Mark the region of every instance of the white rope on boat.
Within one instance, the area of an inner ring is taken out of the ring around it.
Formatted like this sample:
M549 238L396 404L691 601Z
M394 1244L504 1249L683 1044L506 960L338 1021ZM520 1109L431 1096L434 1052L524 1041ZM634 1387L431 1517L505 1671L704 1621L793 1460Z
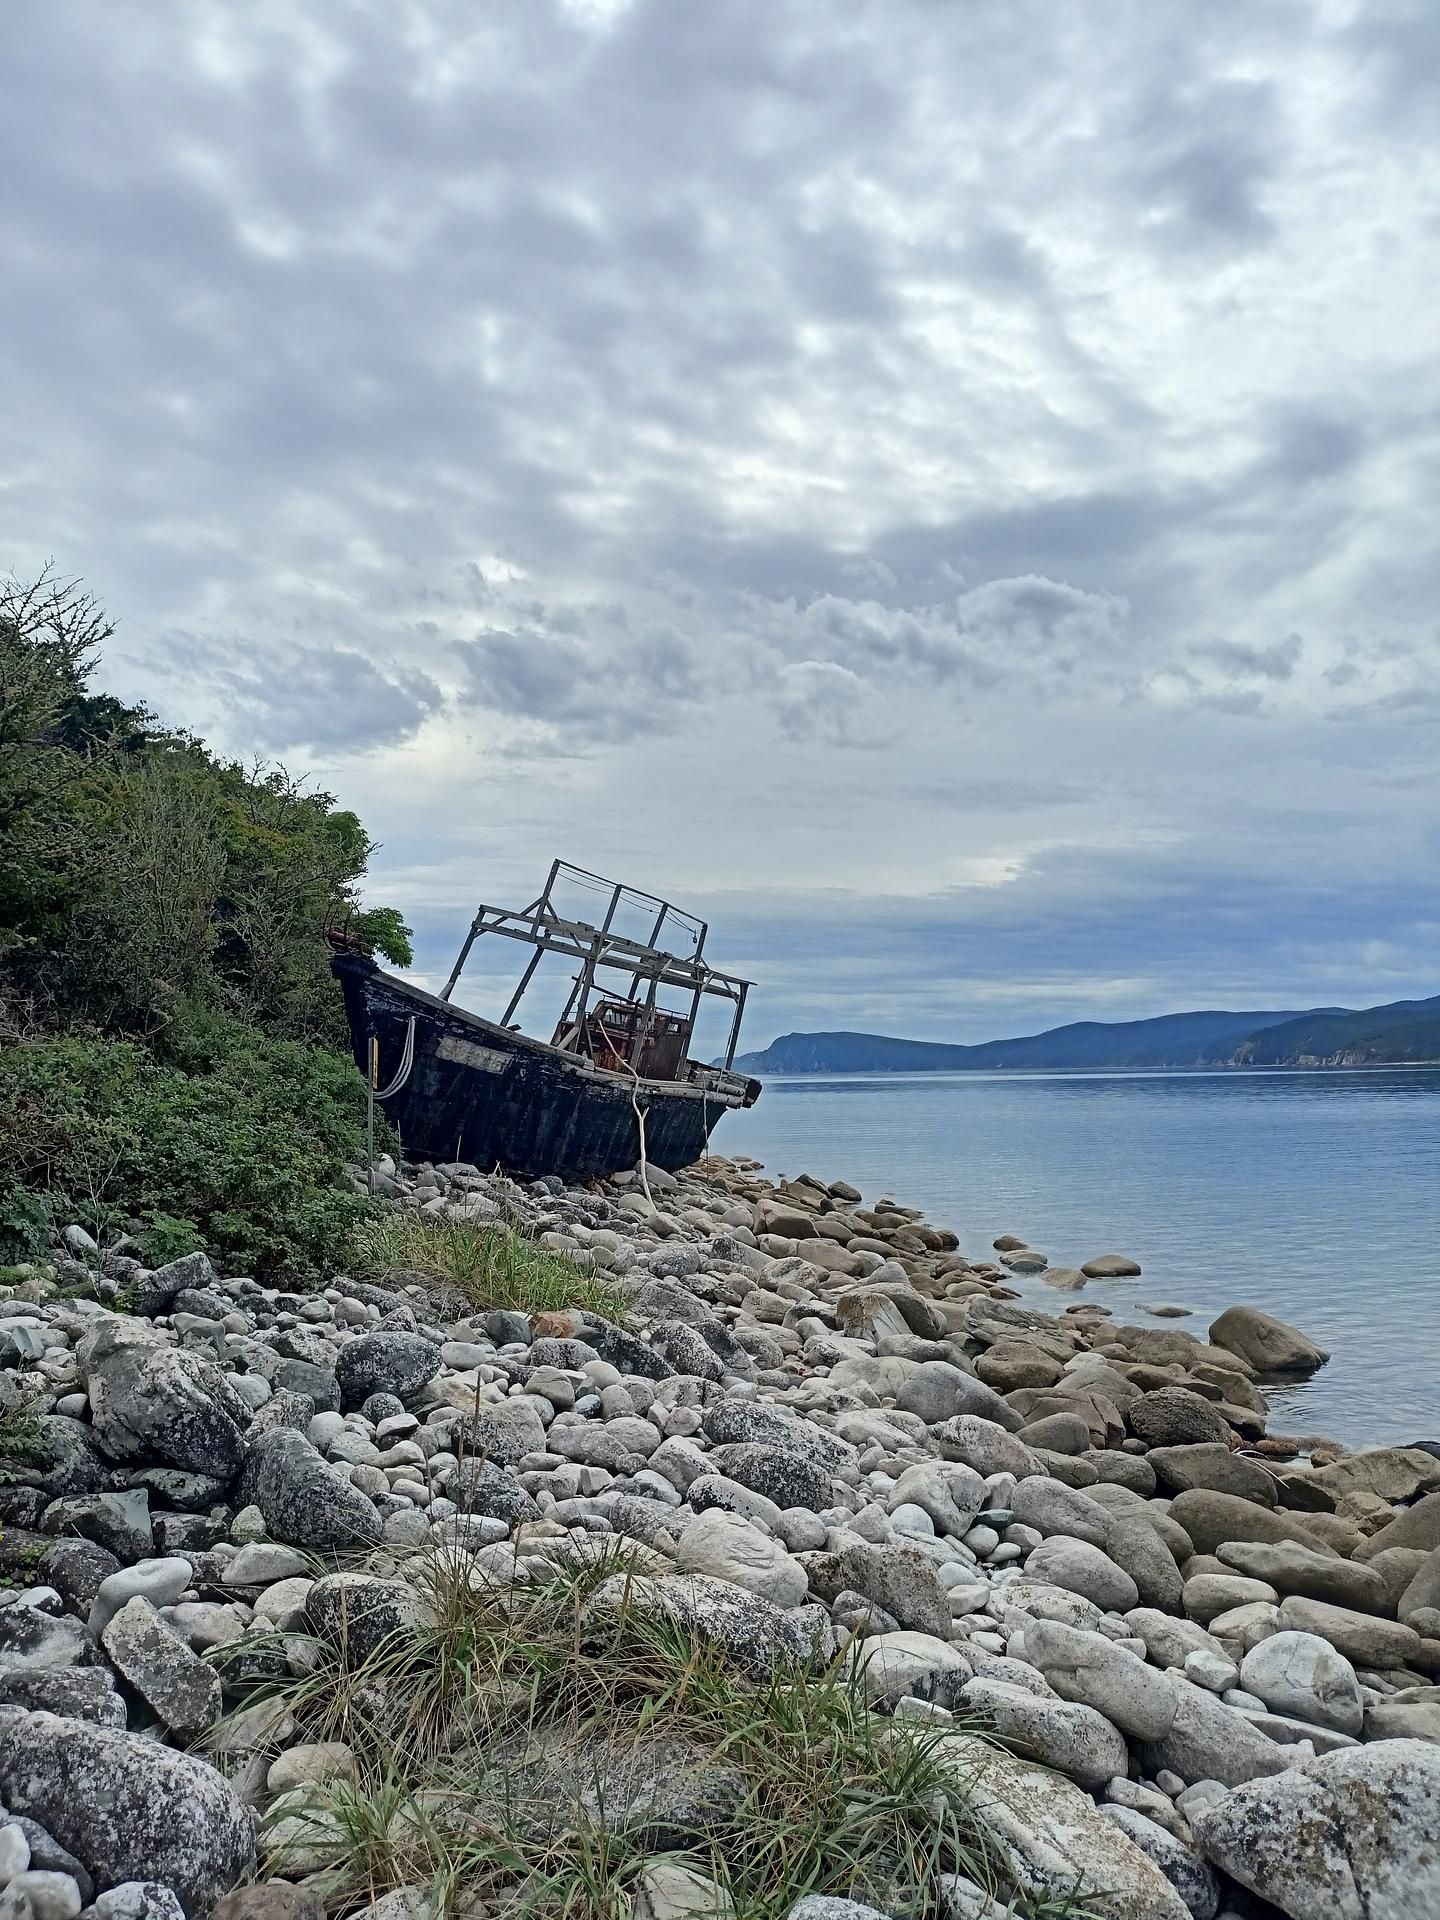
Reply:
M408 1021L406 1036L398 1069L392 1081L383 1089L375 1088L375 1098L382 1101L391 1097L405 1085L413 1068L416 1018L412 1015Z

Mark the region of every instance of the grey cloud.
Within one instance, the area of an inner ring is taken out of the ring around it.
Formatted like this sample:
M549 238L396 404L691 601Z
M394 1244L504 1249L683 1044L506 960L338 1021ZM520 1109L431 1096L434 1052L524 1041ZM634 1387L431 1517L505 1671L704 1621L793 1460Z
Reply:
M1144 102L1133 127L1139 157L1133 186L1163 240L1181 246L1251 244L1271 237L1274 223L1263 203L1263 190L1282 164L1285 96L1273 82L1226 78L1199 85L1166 83Z
M234 636L220 646L212 639L182 634L169 637L165 647L174 671L219 694L228 712L224 730L231 738L242 729L261 752L286 753L303 747L321 754L356 753L395 745L411 737L442 704L441 689L423 673L381 664L354 648L279 647ZM175 717L175 685L161 683L155 694L164 718Z
M775 713L780 730L795 742L819 738L841 746L879 746L885 738L877 726L874 691L855 672L835 662L807 660L780 667L775 682Z
M1361 967L1350 934L1317 906L1348 813L1374 848L1415 848L1437 819L1424 717L1432 711L1440 402L1436 60L1440 29L1428 0L1318 10L1305 0L1157 0L1106 19L1032 0L1000 8L779 0L584 6L561 0L367 0L138 8L118 35L109 0L66 0L9 36L0 233L9 278L1 360L6 566L58 557L121 618L116 684L235 744L323 756L421 902L469 896L474 865L543 867L557 844L723 894L740 866L766 894L742 930L758 966L796 941L794 874L859 893L855 958L831 945L785 991L873 1008L914 1031L1019 979L1064 1006L1130 947L1154 994L1184 998L1240 966L1227 915L1277 982ZM958 860L1023 879L963 894L886 989L863 970ZM1251 789L1265 769L1286 784L1286 893L1262 870L1266 829L1230 811L1237 738ZM1419 955L1396 871L1362 901L1376 940ZM506 832L452 843L436 829L438 787ZM1062 893L1059 847L1095 903ZM1201 861L1186 829L1224 819ZM425 725L425 753L385 754Z
M585 743L622 741L651 728L677 724L678 710L699 699L703 685L686 641L672 630L655 629L640 636L636 645L624 650L582 636L584 621L550 616L559 631L486 629L473 640L457 643L455 650L463 673L465 702L564 732L567 740Z
M1191 657L1210 662L1236 678L1287 681L1292 678L1303 653L1303 643L1299 635L1291 634L1264 646L1222 639L1212 640L1193 649Z

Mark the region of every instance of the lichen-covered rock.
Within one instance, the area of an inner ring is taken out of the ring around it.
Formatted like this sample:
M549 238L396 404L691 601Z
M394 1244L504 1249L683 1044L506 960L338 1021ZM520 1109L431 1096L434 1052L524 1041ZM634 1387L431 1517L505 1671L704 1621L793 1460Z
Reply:
M439 1373L441 1366L440 1350L432 1342L413 1332L378 1330L352 1339L341 1350L334 1366L344 1409L358 1408L374 1392L392 1393L401 1398L417 1392Z
M933 1562L920 1548L899 1544L847 1546L839 1555L839 1576L845 1588L860 1593L894 1619L902 1629L945 1637L950 1629L949 1598Z
M1102 1816L1109 1819L1157 1865L1185 1904L1192 1920L1212 1920L1219 1908L1220 1886L1214 1869L1166 1828L1137 1810L1120 1805L1108 1804L1100 1808Z
M435 1623L434 1609L422 1595L406 1581L350 1572L324 1576L312 1585L306 1598L306 1614L318 1638L339 1653L344 1665L352 1669L361 1665L382 1647L397 1647Z
M143 1737L52 1714L0 1707L0 1803L33 1819L81 1862L102 1892L127 1881L158 1879L173 1890L188 1916L201 1916L254 1865L254 1818L220 1774L203 1762Z
M1126 1410L1131 1431L1151 1448L1168 1448L1198 1443L1217 1442L1228 1445L1229 1425L1211 1402L1188 1388L1176 1385L1142 1393Z
M199 1658L176 1632L164 1623L147 1600L138 1596L129 1600L106 1625L101 1636L106 1653L123 1680L146 1702L162 1724L181 1740L192 1740L219 1721L222 1709L221 1683L216 1669Z
M1033 1899L1070 1896L1081 1910L1101 1920L1189 1920L1188 1909L1158 1866L1113 1823L1103 1818L1089 1795L1056 1774L1003 1752L977 1737L956 1733L935 1743L935 1753L955 1779L957 1796L967 1817L978 1818L994 1841L1019 1891Z
M763 1679L781 1668L810 1660L816 1652L816 1620L809 1617L813 1609L782 1610L763 1598L725 1580L693 1574L658 1578L615 1575L601 1582L585 1602L581 1623L587 1634L604 1638L623 1628L624 1619L631 1614L669 1619L704 1645L714 1648L741 1671Z
M285 1427L264 1434L254 1441L237 1485L236 1505L258 1505L271 1538L284 1544L321 1549L359 1548L379 1544L383 1524L372 1501L335 1468L330 1467L305 1437Z
M832 1479L829 1471L792 1448L759 1442L747 1442L714 1447L712 1457L717 1471L773 1501L779 1508L802 1507L818 1513L831 1503Z
M96 1439L113 1460L160 1461L193 1472L202 1472L227 1480L239 1469L244 1453L243 1428L251 1412L217 1364L195 1351L171 1346L146 1322L119 1318L105 1321L80 1342L76 1357L88 1393Z
M1216 1805L1193 1813L1192 1821L1201 1850L1216 1866L1295 1920L1432 1920L1440 1905L1440 1746L1414 1740L1388 1740L1322 1755L1276 1777L1240 1787Z

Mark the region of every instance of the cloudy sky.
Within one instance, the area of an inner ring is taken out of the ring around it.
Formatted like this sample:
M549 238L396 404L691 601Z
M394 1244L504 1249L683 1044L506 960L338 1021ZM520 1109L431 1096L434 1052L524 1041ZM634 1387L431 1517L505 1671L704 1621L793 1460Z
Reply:
M228 749L314 771L383 841L373 892L409 909L423 976L442 975L474 901L528 899L554 852L668 892L712 915L714 956L757 977L753 1043L793 1027L848 1026L959 1040L1197 1005L1361 1004L1440 989L1440 9L1415 0L377 0L9 0L0 140L0 568L80 573L119 622L104 677Z

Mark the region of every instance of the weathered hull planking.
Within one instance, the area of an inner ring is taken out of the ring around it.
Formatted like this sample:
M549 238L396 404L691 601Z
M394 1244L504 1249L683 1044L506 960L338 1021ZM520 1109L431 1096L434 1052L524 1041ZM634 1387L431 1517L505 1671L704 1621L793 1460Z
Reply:
M354 1054L362 1073L368 1073L371 1035L379 1042L378 1079L382 1092L402 1065L410 1023L414 1019L413 1060L407 1078L382 1104L408 1156L443 1162L459 1160L533 1177L555 1174L569 1181L602 1176L636 1165L641 1145L632 1094L644 1109L646 1158L666 1170L677 1170L699 1158L717 1121L728 1109L752 1103L759 1085L751 1081L745 1094L698 1085L630 1079L463 1010L380 970L372 960L357 954L337 954L331 966L343 989Z

